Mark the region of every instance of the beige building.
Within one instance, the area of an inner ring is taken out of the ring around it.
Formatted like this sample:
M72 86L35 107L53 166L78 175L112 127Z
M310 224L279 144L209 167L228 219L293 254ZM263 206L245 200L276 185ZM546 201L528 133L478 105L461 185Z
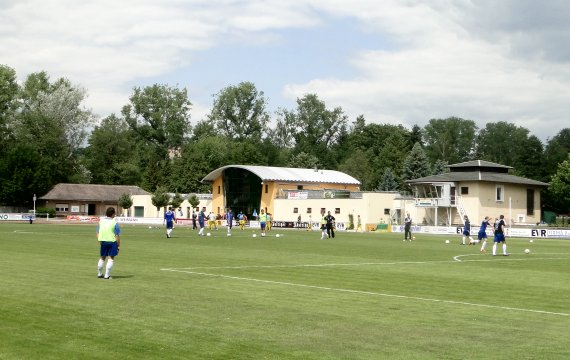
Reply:
M415 202L415 218L418 224L433 225L439 226L444 225L462 224L463 215L468 215L472 222L488 216L493 219L502 214L509 224L535 224L541 221L540 191L549 184L508 174L511 167L480 160L449 165L450 172L442 174L415 179L408 181L413 190Z

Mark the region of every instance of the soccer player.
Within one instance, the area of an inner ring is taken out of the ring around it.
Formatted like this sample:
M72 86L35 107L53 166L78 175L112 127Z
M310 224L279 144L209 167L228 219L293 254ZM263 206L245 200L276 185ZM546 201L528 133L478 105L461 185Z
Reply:
M474 244L474 240L470 234L471 227L470 222L470 221L467 215L465 215L464 218L464 225L463 232L462 241L461 245L465 245L466 236L467 238L468 236L470 241L469 244L470 246L473 242Z
M231 231L233 226L233 219L234 217L231 209L228 209L228 211L226 214L227 227L227 231L228 235L231 235Z
M360 232L358 231L362 232L362 227L361 218L359 214L357 217L357 225L355 233L356 232Z
M328 211L328 215L324 218L326 218L326 224L327 234L328 238L335 238L335 234L334 230L335 226L335 217L331 215L330 211Z
M206 211L206 207L203 207L201 211L200 211L198 215L199 233L198 235L200 236L204 236L204 228L206 220L206 216L205 211Z
M404 225L405 239L402 241L405 241L409 239L409 241L412 241L412 233L411 231L412 219L408 211L406 214L406 216L404 219Z
M264 209L261 209L260 211L259 218L261 230L261 235L263 238L266 234L265 235L267 220L267 215L264 211Z
M326 224L327 222L326 217L324 212L323 211L322 216L320 221L321 235L321 240L325 239L326 236L327 238Z
M171 238L173 229L174 227L174 223L176 220L175 214L171 206L168 210L167 213L166 211L164 215L163 226L165 222L166 224L166 236L167 238Z
M216 215L212 212L210 212L209 217L209 229L212 230L217 230L216 217Z
M504 231L505 228L504 215L500 215L499 220L495 222L494 227L494 242L492 250L492 255L495 256L496 254L497 243L502 243L502 246L503 256L508 256L506 243Z
M115 218L115 210L112 206L106 209L106 216L101 218L96 230L97 238L100 244L100 258L98 262L98 278L111 279L111 271L114 265L114 258L119 254L120 244L120 228ZM106 265L105 274L103 276L103 267L108 256L109 258Z
M482 222L478 234L478 240L483 242L480 251L481 252L486 252L485 248L487 243L487 237L486 230L487 226L490 226L489 217L487 216L486 215Z
M272 218L270 213L265 214L267 215L267 220L266 227L267 231L271 231L272 223Z

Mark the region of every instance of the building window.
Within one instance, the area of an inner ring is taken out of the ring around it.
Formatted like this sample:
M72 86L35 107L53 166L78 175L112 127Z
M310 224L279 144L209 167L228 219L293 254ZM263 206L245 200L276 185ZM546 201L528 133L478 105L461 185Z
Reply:
M534 198L534 189L527 189L527 215L534 215L534 203L535 205Z
M297 190L303 190L303 185L298 185L297 188Z
M461 195L468 195L469 191L469 188L467 187L461 187L460 190Z
M68 212L69 210L69 204L56 204L55 210L57 211L55 212Z
M384 215L390 215L390 209L389 208L385 208L384 211Z
M335 208L335 214L340 214L340 208Z
M504 186L502 185L497 185L496 188L496 201L500 202L504 201Z
M312 208L307 208L307 209L306 213L309 214L313 213L312 212Z
M265 193L268 193L268 184L265 184Z
M222 193L221 192L221 186L218 186L217 191L218 194Z
M296 206L293 210L293 213L297 214L298 213L298 209Z

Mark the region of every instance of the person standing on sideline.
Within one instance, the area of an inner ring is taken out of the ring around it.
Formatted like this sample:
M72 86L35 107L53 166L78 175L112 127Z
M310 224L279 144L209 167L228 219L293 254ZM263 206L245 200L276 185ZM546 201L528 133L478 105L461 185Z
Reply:
M261 209L260 211L259 218L261 230L261 236L264 237L266 236L265 231L266 231L267 219L267 215L264 211L264 209Z
M199 233L198 235L200 236L204 236L204 228L206 220L206 216L205 211L206 211L206 207L203 207L201 211L200 211L198 215Z
M266 228L268 232L271 231L272 223L272 218L270 213L266 213L267 217L267 219Z
M487 237L486 230L487 226L490 226L489 217L487 216L486 215L482 222L478 234L478 240L483 242L480 251L481 252L486 252L485 248L487 243Z
M97 239L100 244L100 258L98 262L98 278L111 279L111 271L114 265L114 257L119 254L120 244L120 236L121 230L115 218L115 210L112 206L106 209L106 216L101 218L96 230ZM109 258L106 264L105 271L105 275L103 275L103 267L108 256Z
M474 240L470 234L471 227L470 222L470 221L467 215L465 215L464 218L464 226L462 234L462 241L461 245L465 245L466 236L467 238L468 236L470 241L469 244L470 245L474 244Z
M325 214L323 211L320 222L321 236L321 240L325 239L327 237L326 226L327 221L326 218Z
M195 230L197 229L197 216L195 212L193 210L192 215L192 229Z
M163 226L165 222L166 224L166 236L167 238L171 238L173 229L174 227L174 223L176 220L175 214L172 208L173 207L169 207L167 213L166 211L164 215Z
M412 219L408 211L406 214L406 216L404 219L404 225L405 239L402 241L410 240L408 241L412 241L412 233L411 231Z
M328 211L328 215L326 217L326 224L327 234L328 238L335 238L335 231L334 233L335 225L335 217L331 215L330 211Z
M358 231L362 232L362 227L361 218L359 214L357 217L357 225L355 233L356 232L360 232Z
M231 236L231 232L233 225L233 217L234 217L231 209L228 209L228 211L226 214L227 228L227 232L228 236Z
M494 225L494 242L492 250L492 255L495 256L496 254L497 243L502 243L502 248L503 256L508 256L507 249L506 241L504 231L505 228L504 215L500 215L499 219Z

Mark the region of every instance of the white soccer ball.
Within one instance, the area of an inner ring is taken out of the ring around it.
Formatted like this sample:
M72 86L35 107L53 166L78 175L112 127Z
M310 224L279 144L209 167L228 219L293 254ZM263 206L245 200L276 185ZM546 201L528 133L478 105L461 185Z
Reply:
M278 234L274 235L278 238L281 236Z
M209 237L210 235L211 237L211 232L210 234L209 232L205 235Z
M149 226L149 229L152 229L152 226Z
M530 253L530 249L526 249L524 250L525 254L529 254Z
M229 237L232 235L229 233L226 235Z
M252 236L255 238L257 235L254 233Z
M532 243L533 243L533 239L530 239L529 242Z
M448 244L450 243L450 240L445 240L445 243Z

